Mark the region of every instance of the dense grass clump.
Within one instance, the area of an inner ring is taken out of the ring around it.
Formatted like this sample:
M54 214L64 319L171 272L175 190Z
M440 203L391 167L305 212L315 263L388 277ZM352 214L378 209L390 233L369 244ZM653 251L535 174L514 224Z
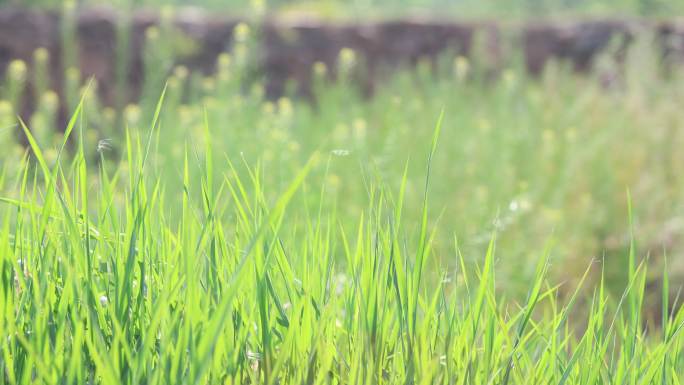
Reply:
M366 205L353 224L341 220L347 207L326 204L328 184L318 189L310 177L316 170L329 169L331 160L318 153L301 163L297 174L281 185L263 183L270 171L257 162L254 167L234 153L216 154L208 122L203 126L204 144L201 149L188 143L183 151L179 189L169 189L157 166L155 144L164 128L160 104L156 107L151 128L139 135L127 130L120 162L107 164L88 159L84 150L86 121L80 103L50 163L28 128L23 129L31 148L14 175L3 174L0 180L8 195L2 198L0 238L0 384L96 384L240 384L251 383L278 384L438 383L445 384L679 384L684 378L684 311L669 300L668 278L664 273L661 313L656 319L642 316L647 266L637 262L634 244L622 259L628 279L621 296L608 295L601 279L585 291L579 290L590 271L602 269L591 265L576 287L563 287L548 279L550 248L539 251L533 280L528 281L526 296L507 295L497 289L497 233L491 234L486 251L472 268L464 259L457 243L438 251L432 248L436 231L429 220L430 173L439 139L440 117L428 155L418 222L414 224L405 220L404 203L407 176L397 186L389 186L379 177L369 177L366 184ZM443 270L453 261L459 268Z

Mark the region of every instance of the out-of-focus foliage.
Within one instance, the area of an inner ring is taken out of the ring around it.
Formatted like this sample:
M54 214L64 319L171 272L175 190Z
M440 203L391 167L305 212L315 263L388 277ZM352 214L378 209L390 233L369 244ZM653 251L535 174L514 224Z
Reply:
M326 17L339 18L362 16L387 17L401 15L433 15L441 17L471 18L525 18L545 16L670 16L684 13L684 4L678 0L353 0L347 1L337 0L191 0L78 0L74 2L81 6L106 5L120 9L151 8L166 6L194 6L232 13L251 14L265 11L280 12L302 12ZM60 0L0 0L0 4L9 4L59 8L64 3Z

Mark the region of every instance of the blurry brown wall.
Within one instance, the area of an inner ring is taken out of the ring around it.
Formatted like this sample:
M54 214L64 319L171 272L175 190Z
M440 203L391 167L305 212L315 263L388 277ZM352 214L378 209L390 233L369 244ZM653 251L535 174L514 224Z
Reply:
M345 47L355 50L366 75L360 80L365 90L370 93L376 84L382 81L381 73L401 65L411 65L424 58L434 58L445 52L467 56L473 53L476 40L481 38L479 47L484 55L488 71L497 72L513 55L521 55L527 70L534 74L540 74L551 58L565 60L577 70L584 71L589 69L595 56L610 46L618 56L639 31L648 31L655 36L658 49L667 65L684 62L684 25L678 22L631 20L600 20L557 23L551 22L533 22L514 25L490 22L452 22L421 20L405 20L345 23L302 20L266 19L261 23L257 45L259 52L259 70L266 80L266 93L273 98L283 93L288 79L294 79L301 93L306 94L310 86L311 66L318 60L333 68L339 51ZM62 42L60 13L19 8L0 8L0 73L4 73L11 59L21 59L29 63L35 48L44 47L50 52L52 84L59 94L64 80L64 48ZM123 19L114 11L103 9L90 9L78 13L74 23L77 51L75 60L85 78L93 76L98 80L98 91L105 104L115 103L115 83L117 56L117 27ZM172 19L176 29L194 44L193 53L178 58L177 63L207 73L213 72L217 55L230 49L233 28L240 20L210 15L195 10L180 12ZM126 19L129 26L126 80L130 86L124 98L130 101L138 98L144 74L143 57L146 28L160 23L157 14L140 12ZM26 95L26 109L31 109L31 92Z

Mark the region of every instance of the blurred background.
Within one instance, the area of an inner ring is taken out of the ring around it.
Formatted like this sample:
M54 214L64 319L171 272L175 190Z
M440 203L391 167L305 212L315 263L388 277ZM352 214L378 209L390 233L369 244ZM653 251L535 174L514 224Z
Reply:
M524 18L546 16L651 16L671 17L684 11L684 4L675 0L506 0L355 0L348 1L334 0L311 1L298 0L211 0L76 0L79 6L107 5L118 8L153 8L163 6L195 6L222 12L249 14L254 8L277 12L293 11L310 13L318 16L335 18L360 16L373 17L411 16L417 13L441 17ZM1 0L0 4L4 4L53 8L61 6L62 2L55 0Z
M61 130L83 94L85 139L92 161L126 178L125 131L145 133L164 85L167 92L153 160L166 188L171 216L179 196L184 150L197 154L204 148L204 116L209 120L216 159L235 156L263 168L264 183L274 195L287 184L314 150L328 154L326 167L314 171L308 183L310 193L300 198L301 210L321 203L344 226L353 227L370 200L369 180L397 191L407 167L406 213L409 223L419 223L427 154L434 125L442 109L445 116L430 189L431 224L435 230L434 272L456 270L456 247L472 262L480 262L491 236L498 234L497 277L502 290L524 291L542 252L551 243L554 281L572 284L592 265L592 280L604 273L611 288L620 291L626 279L626 262L631 239L652 273L648 286L657 294L663 270L671 271L673 299L684 281L684 109L684 21L684 2L677 0L502 0L268 1L170 0L106 1L1 0L0 11L0 141L1 189L10 196L27 147L16 117L20 116L35 134L49 160L54 160ZM628 195L633 207L633 236L629 235Z

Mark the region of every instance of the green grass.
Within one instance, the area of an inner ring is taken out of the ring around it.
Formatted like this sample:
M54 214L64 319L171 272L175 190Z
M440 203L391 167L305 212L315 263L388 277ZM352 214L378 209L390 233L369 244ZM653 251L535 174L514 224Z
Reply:
M614 17L618 15L627 16L670 17L684 11L684 6L678 0L452 0L355 0L351 1L331 0L315 1L309 0L110 0L80 0L75 3L84 6L100 6L105 5L123 9L195 6L228 14L257 15L265 11L279 14L296 13L311 14L326 18L340 19L362 17L366 18L373 17L382 18L399 16L403 17L415 15L464 19L477 18L515 18L522 19L544 17ZM55 0L0 0L0 4L17 4L58 9L67 2Z
M130 165L124 173L120 162L111 172L87 161L80 105L69 124L51 167L29 129L23 126L32 151L14 177L16 196L3 198L0 240L2 275L0 317L2 383L86 384L198 383L440 383L507 384L552 383L679 384L683 377L684 310L670 310L667 280L662 290L662 313L655 323L642 317L647 265L637 264L634 246L622 261L630 276L621 297L608 296L602 280L585 295L579 294L582 282L561 299L560 287L547 279L550 249L540 251L526 297L510 297L497 291L497 241L494 233L476 268L468 268L457 244L439 257L458 261L458 270L440 271L432 242L437 230L428 224L432 158L440 151L440 116L427 157L420 224L415 229L403 216L407 177L395 188L369 181L367 205L354 226L344 226L338 210L324 210L325 191L305 193L310 172L329 167L321 154L313 154L275 194L265 182L263 163L252 167L230 155L215 163L213 142L207 139L202 156L195 158L189 149L183 153L182 190L168 190L153 165L154 139L163 128L159 102L149 131L138 136L128 130L122 156ZM70 141L78 148L68 162L64 150ZM168 204L178 205L179 218L169 216ZM192 173L199 183L191 186Z
M373 98L364 98L349 79L358 76L353 53L341 55L342 73L338 83L327 82L321 74L327 70L317 65L314 88L318 103L312 104L289 95L277 100L266 100L261 80L248 72L252 61L248 38L240 39L234 52L218 57L216 74L205 76L174 66L169 46L151 40L146 63L147 73L140 102L120 108L102 105L97 97L97 82L92 82L83 105L83 134L85 158L111 172L120 169L121 179L129 178L136 165L124 155L127 141L124 129L143 139L165 80L159 67L171 72L159 130L154 133L149 161L167 192L173 193L165 209L170 219L180 218L177 193L183 189L182 172L186 150L191 160L202 159L210 132L215 162L225 161L224 153L264 170L262 176L267 198L286 187L314 151L330 155L324 168L312 170L302 202L325 211L342 211L338 219L346 226L354 226L367 205L369 184L400 185L405 173L405 218L410 225L405 234L413 241L421 219L425 170L423 145L431 140L427 122L446 111L441 138L442 150L432 159L435 176L431 189L429 224L436 229L434 243L439 258L452 247L456 237L469 265L485 252L492 231L498 232L500 285L523 294L526 289L525 281L534 275L534 262L551 236L559 240L553 248L550 275L557 281L575 280L594 259L605 262L605 282L614 296L619 293L627 277L621 258L629 249L626 190L632 191L637 255L648 256L653 271L662 271L667 251L676 284L684 277L684 243L679 235L684 214L684 180L681 173L684 114L679 107L684 81L680 70L663 75L646 37L632 48L622 66L605 57L599 58L594 73L579 77L560 64L551 65L541 79L530 79L515 61L497 79L488 78L478 57L467 59L443 56L432 72L429 62L420 63L416 72L403 70L385 77ZM10 176L16 174L26 142L14 116L26 91L41 95L34 115L25 117L49 164L54 164L61 137L54 135L56 110L60 103L68 110L74 110L83 91L77 68L66 69L64 100L58 100L40 70L28 75L22 62L11 65L0 93L0 142L7 150L0 153L8 193L15 189ZM444 258L439 264L450 271L458 266L452 258ZM34 68L43 68L44 53L36 52ZM200 186L201 178L191 171L189 185ZM617 78L610 88L603 86L605 78ZM659 276L649 277L649 286L658 285ZM236 169L241 178L251 177L246 170ZM325 200L315 191L325 184ZM168 32L148 33L155 40ZM599 274L591 273L591 281L598 281ZM74 144L69 144L67 154L73 154Z
M136 166L126 155L125 127L134 136L144 138L165 81L163 68L171 74L159 130L154 133L149 160L166 191L172 193L165 208L168 217L175 220L180 217L178 192L183 190L182 172L186 150L191 161L202 158L211 133L214 162L224 162L224 153L263 170L261 175L268 199L286 187L314 151L330 155L324 168L312 170L302 202L326 212L338 210L338 220L346 226L355 225L368 203L369 185L398 186L405 177L405 218L412 227L404 234L415 241L421 217L424 188L424 143L430 142L429 122L445 110L441 141L443 150L432 159L435 178L431 188L429 224L435 229L434 244L441 266L451 271L459 264L441 255L452 249L456 237L469 265L485 252L492 231L498 232L500 286L524 294L536 260L550 237L560 240L553 247L550 275L557 281L576 280L595 259L605 262L605 280L612 295L618 295L627 277L622 258L630 248L626 191L632 192L637 255L648 256L652 271L661 271L668 252L675 284L684 277L684 243L679 235L683 216L684 180L681 175L684 112L679 108L684 81L680 70L663 74L646 36L633 45L623 64L614 63L608 56L599 58L594 72L580 77L561 64L553 63L540 79L530 79L515 61L496 78L490 78L478 56L468 59L443 56L432 71L430 62L420 62L416 71L401 70L391 76L379 72L382 84L371 99L362 97L350 79L358 76L354 55L347 51L340 57L341 76L337 84L325 81L321 65L314 69L315 105L289 94L278 100L266 100L261 80L248 71L253 60L248 38L240 38L233 53L219 56L216 74L205 76L174 65L168 44L159 44L158 38L169 33L164 30L148 34L147 69L140 103L121 107L103 106L97 97L97 81L85 90L76 68L66 69L63 100L58 99L42 72L26 73L26 63L11 64L0 94L0 144L8 150L0 153L6 181L3 190L14 194L12 175L17 173L26 142L13 115L22 109L22 95L28 92L40 95L35 113L25 118L50 165L54 163L62 138L54 133L58 104L73 112L82 93L87 92L82 111L85 158L112 173L120 168L121 179L129 178ZM44 68L45 52L36 52L33 68ZM198 173L190 172L190 186L202 184ZM250 179L248 171L236 168L241 178ZM649 286L658 286L658 276L649 277ZM66 147L68 156L74 152L73 142ZM325 200L316 190L325 185ZM615 79L609 88L604 85L607 78ZM600 276L595 272L589 277L595 282Z
M0 92L0 346L0 384L278 383L611 384L680 384L684 378L684 316L678 295L683 277L681 226L684 180L681 173L684 114L679 106L684 88L681 70L664 73L646 37L638 39L622 64L600 57L594 72L581 76L554 62L539 80L528 78L515 61L497 77L488 76L480 60L445 56L436 63L420 62L417 69L388 76L372 98L364 98L350 80L358 75L353 52L340 54L338 83L327 82L321 65L313 69L316 104L287 96L275 101L264 99L262 82L249 71L252 53L244 35L232 53L219 57L216 74L205 76L175 67L167 44L150 44L146 63L148 75L169 68L171 77L146 76L141 102L118 109L100 105L95 80L83 88L76 69L67 69L64 100L57 99L41 69L29 74L24 63L11 64ZM24 123L14 118L29 85L40 98L36 111ZM54 129L59 102L76 112L63 131ZM45 52L36 52L34 68L44 68Z

